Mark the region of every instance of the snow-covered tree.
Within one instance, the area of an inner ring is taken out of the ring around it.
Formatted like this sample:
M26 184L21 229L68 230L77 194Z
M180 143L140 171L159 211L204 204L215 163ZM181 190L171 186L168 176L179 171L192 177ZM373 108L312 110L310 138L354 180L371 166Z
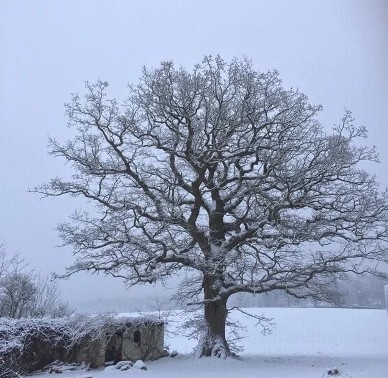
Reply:
M0 243L0 280L4 278L10 271L10 270L14 270L17 265L18 267L21 263L21 259L16 255L14 255L10 256L7 252L7 250L4 244Z
M7 316L13 318L20 318L26 315L29 310L30 304L32 299L36 294L37 289L34 284L31 275L27 273L17 272L10 274L1 281L0 286L2 289L2 296L0 300L0 316Z
M337 276L350 271L359 273L377 270L376 266L387 261L386 248L388 211L387 192L380 192L374 177L363 170L360 163L379 160L375 150L359 143L366 135L365 127L355 127L349 111L331 131L325 131L316 118L322 107L311 105L305 95L294 89L285 90L276 71L258 73L248 61L235 59L228 63L220 58L205 57L191 72L165 61L158 69L144 69L138 85L130 86L128 99L122 103L107 97L107 82L87 83L85 96L74 95L66 108L70 126L75 132L74 138L63 143L51 139L51 154L72 164L74 175L69 179L56 178L34 190L48 196L84 197L95 204L91 213L75 212L70 221L58 227L64 244L73 246L76 259L64 275L82 271L100 272L122 278L130 285L161 280L184 268L193 273L180 292L199 300L204 306L204 327L198 351L200 356L226 356L231 354L225 335L228 298L237 293L264 293L279 290L294 296L330 300L327 283Z
M20 318L25 317L41 318L46 317L59 317L71 315L72 311L68 304L60 301L60 292L55 282L51 282L49 277L43 277L35 273L24 260L20 258L17 254L13 255L9 254L4 246L0 246L0 317Z

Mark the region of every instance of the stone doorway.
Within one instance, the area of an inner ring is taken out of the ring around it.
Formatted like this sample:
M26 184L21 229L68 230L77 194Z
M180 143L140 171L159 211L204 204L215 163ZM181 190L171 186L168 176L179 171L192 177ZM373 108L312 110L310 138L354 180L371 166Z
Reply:
M105 354L105 362L108 363L108 362L112 362L116 363L122 359L122 348L123 336L121 332L116 332L115 334L111 336L107 344L106 343ZM109 337L109 335L106 336Z

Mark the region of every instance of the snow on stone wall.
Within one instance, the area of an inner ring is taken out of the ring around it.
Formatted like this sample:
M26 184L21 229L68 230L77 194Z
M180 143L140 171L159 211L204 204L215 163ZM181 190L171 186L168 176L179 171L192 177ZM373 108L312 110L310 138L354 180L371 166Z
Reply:
M110 315L102 315L94 316L78 315L67 318L51 319L20 319L0 318L0 378L11 376L5 371L11 370L22 373L39 369L56 360L71 362L79 362L83 361L94 366L100 366L104 364L106 356L106 345L109 338L117 332L122 333L130 329L142 330L142 342L139 346L139 351L143 352L150 359L158 358L163 351L163 344L159 352L159 341L163 342L163 323L156 319L146 318L120 318ZM148 334L155 336L150 345L153 347L154 341L158 348L147 348Z

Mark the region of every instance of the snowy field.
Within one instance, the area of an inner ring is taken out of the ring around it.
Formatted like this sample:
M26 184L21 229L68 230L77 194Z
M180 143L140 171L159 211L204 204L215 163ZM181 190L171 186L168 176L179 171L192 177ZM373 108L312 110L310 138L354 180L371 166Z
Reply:
M167 378L184 377L229 378L247 377L260 378L298 378L329 377L328 370L337 368L340 377L381 378L388 378L388 315L384 310L328 309L261 308L249 310L256 314L274 318L275 325L271 335L262 335L256 321L241 314L234 314L245 328L242 343L245 349L241 354L242 361L232 359L222 360L212 358L194 359L191 354L196 342L175 333L183 318L177 312L169 316L168 332L165 340L171 351L175 350L180 354L174 358L169 357L146 363L147 371L132 368L126 371L104 369L85 372L71 372L61 375L69 378L84 377L102 378L117 377Z

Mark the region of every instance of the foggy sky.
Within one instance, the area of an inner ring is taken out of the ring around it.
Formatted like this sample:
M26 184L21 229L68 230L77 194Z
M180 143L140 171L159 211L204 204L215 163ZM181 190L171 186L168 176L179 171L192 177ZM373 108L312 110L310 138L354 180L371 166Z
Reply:
M63 271L64 266L72 261L71 248L55 248L60 242L54 227L83 203L67 198L42 200L27 190L69 170L62 161L48 156L48 136L64 140L69 133L64 115L64 102L69 100L71 92L82 92L85 80L95 81L99 78L111 82L110 94L121 100L126 97L126 84L136 82L143 65L155 68L162 60L170 60L189 69L207 54L220 54L226 61L235 56L252 58L256 70L278 69L286 87L298 87L315 104L322 104L324 108L319 120L329 128L342 117L345 108L352 110L357 124L365 125L369 131L368 145L377 145L382 163L371 168L383 185L388 183L388 0L265 1L261 0L242 1L222 0L172 1L64 0L30 1L2 0L0 10L0 237L10 252L18 252L40 272ZM143 288L125 292L119 280L96 279L80 274L60 284L65 299L82 299L145 293ZM152 293L152 286L146 293Z

